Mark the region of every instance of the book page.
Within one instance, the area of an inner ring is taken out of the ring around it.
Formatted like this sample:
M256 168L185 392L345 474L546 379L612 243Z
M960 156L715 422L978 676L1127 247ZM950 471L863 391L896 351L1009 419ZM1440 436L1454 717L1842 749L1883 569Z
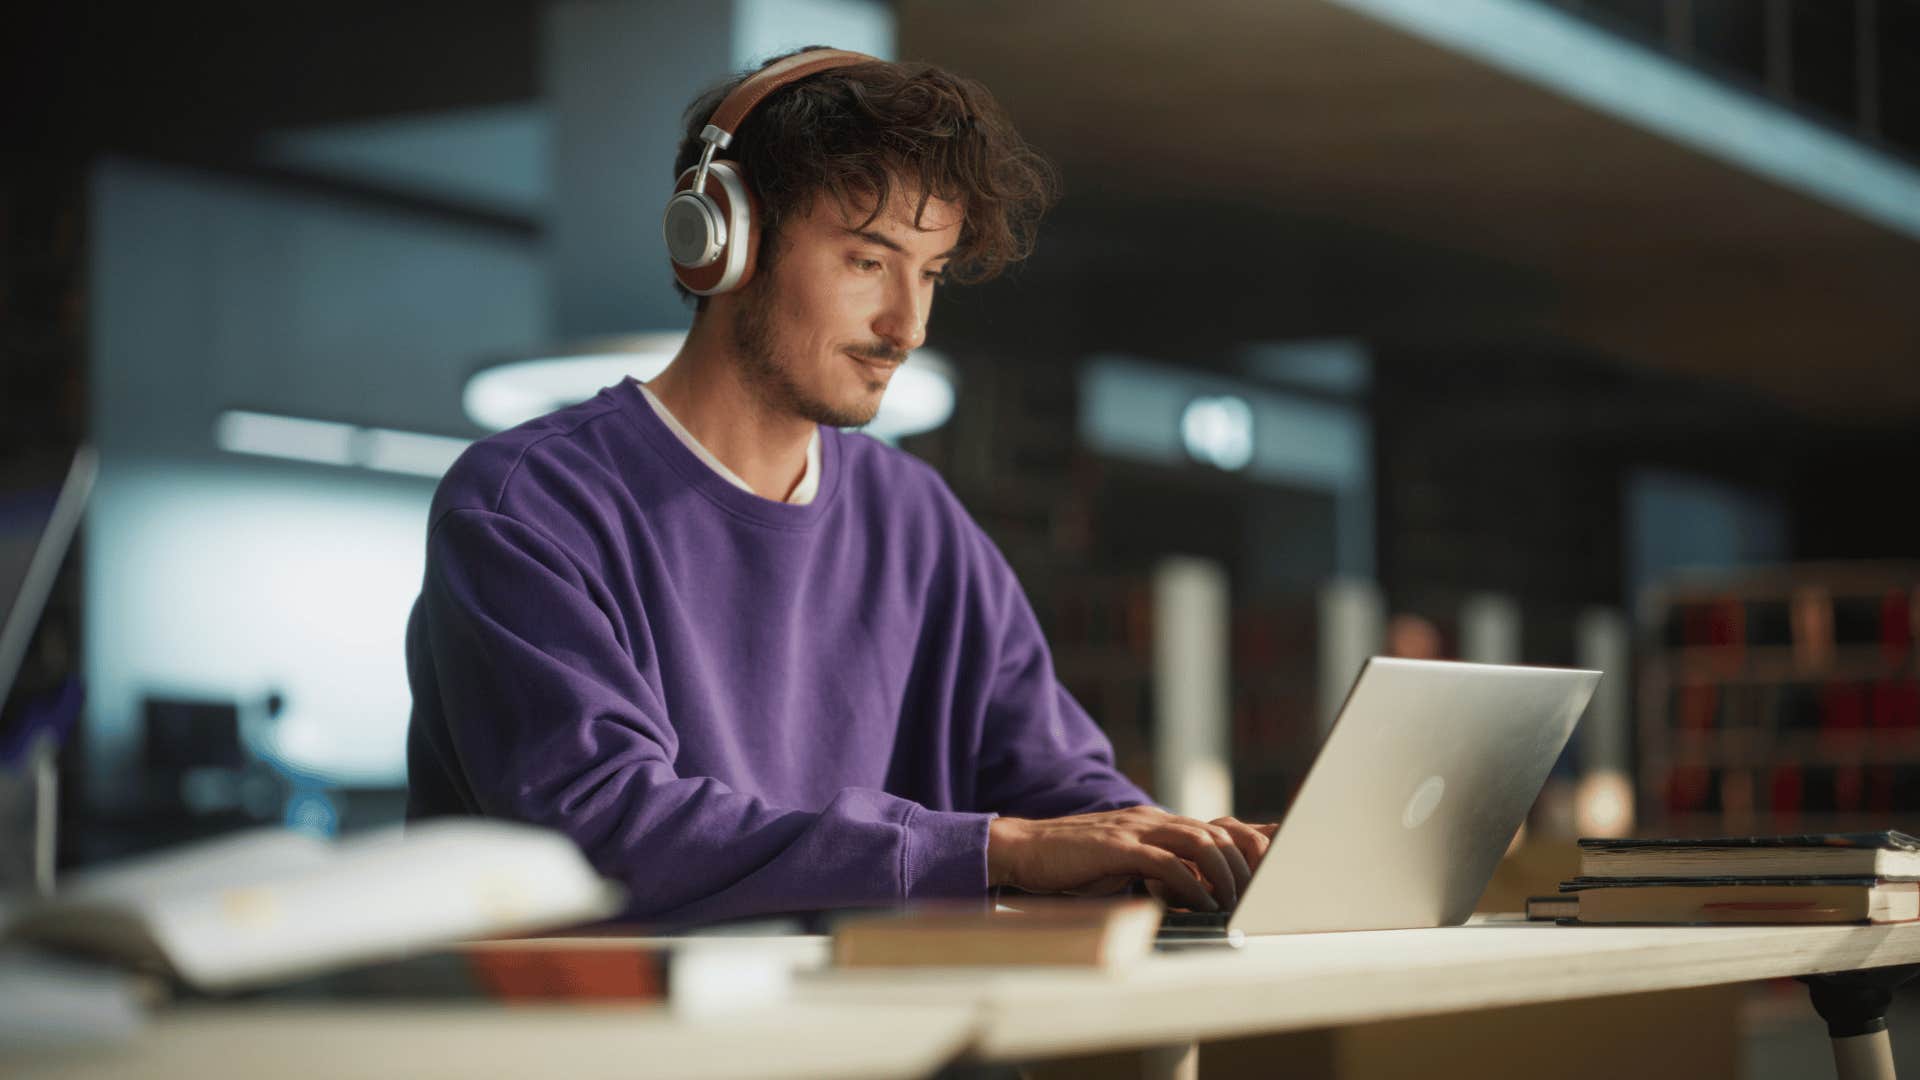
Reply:
M248 831L116 862L73 874L60 880L52 902L79 901L140 907L164 897L209 891L286 877L323 865L333 857L333 845L322 839L281 827Z
M340 844L330 860L287 876L174 895L149 908L153 934L179 975L204 988L219 989L271 980L479 936L568 926L613 915L623 902L623 890L598 877L570 837L524 824L478 819L443 819L379 832Z

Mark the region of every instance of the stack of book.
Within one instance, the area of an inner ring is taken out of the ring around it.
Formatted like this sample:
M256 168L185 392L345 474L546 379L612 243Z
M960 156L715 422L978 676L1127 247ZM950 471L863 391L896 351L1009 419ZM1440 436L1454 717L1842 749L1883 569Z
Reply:
M1741 924L1888 923L1920 920L1920 840L1899 831L1886 832L1702 839L1581 839L1581 876L1561 883L1559 896L1529 899L1528 917L1592 924Z

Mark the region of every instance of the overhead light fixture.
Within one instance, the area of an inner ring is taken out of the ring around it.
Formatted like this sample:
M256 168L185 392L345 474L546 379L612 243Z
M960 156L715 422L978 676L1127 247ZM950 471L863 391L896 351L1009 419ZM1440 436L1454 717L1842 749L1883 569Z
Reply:
M1196 460L1208 463L1227 471L1239 471L1253 460L1255 428L1253 412L1246 399L1230 394L1195 397L1183 410L1180 422L1181 437L1188 454Z
M215 424L215 442L221 449L229 452L281 458L342 466L353 465L354 426L348 424L239 410L229 410L220 414Z
M215 419L215 445L227 452L426 477L440 477L468 445L467 439L373 427L361 427L346 423L241 410L225 410Z
M682 332L656 332L592 340L560 354L506 362L480 370L469 379L463 393L463 408L470 419L489 430L501 430L589 399L601 389L631 376L644 383L660 373L678 352L686 337ZM939 428L951 417L955 400L954 371L945 357L932 350L920 349L894 373L876 416L862 431L887 442Z
M510 361L481 369L469 378L463 392L463 409L470 420L488 430L503 430L545 414L589 399L602 388L614 384L630 375L644 383L665 369L684 341L684 332L654 332L591 340L560 353Z

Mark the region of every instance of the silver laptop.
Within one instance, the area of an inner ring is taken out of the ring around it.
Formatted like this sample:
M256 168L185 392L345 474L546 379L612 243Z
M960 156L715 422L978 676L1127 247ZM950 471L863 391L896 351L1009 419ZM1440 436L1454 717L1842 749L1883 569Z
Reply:
M1538 794L1602 676L1596 671L1374 658L1364 666L1254 877L1226 923L1228 936L1454 925L1465 922Z

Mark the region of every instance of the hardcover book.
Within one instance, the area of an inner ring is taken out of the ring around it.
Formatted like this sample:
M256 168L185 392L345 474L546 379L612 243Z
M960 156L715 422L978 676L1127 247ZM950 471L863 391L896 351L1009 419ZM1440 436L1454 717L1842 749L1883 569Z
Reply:
M1920 882L1888 882L1867 878L1771 878L1599 879L1585 878L1561 883L1562 894L1578 898L1577 920L1583 924L1676 924L1699 925L1736 924L1886 923L1920 920Z
M1150 898L1106 901L1039 900L1022 902L1021 910L987 912L975 907L928 906L897 914L867 915L844 920L834 929L832 947L834 963L841 967L1022 965L1094 967L1118 972L1151 953L1163 908Z
M1697 839L1580 839L1582 878L1793 877L1861 877L1888 880L1920 880L1920 840L1897 830L1875 832Z

